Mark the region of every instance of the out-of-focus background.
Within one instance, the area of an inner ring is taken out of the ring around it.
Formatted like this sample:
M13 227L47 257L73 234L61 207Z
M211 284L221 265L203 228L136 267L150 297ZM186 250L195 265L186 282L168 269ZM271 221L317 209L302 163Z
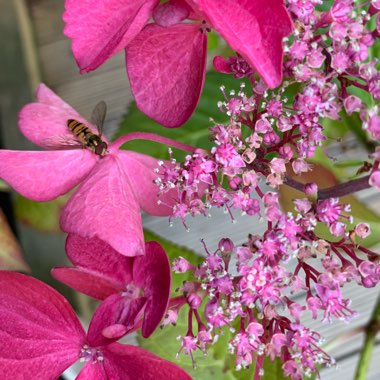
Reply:
M81 76L71 53L70 42L63 34L63 23L61 19L64 5L64 0L0 0L0 129L0 147L8 149L37 149L22 136L17 127L17 114L22 106L33 100L33 94L39 82L43 82L85 117L89 117L94 106L100 100L106 101L108 108L106 123L109 129L116 131L132 99L126 74L123 52L111 59L94 72ZM68 288L53 281L49 273L52 267L66 262L64 248L65 235L57 231L56 218L59 209L53 206L41 210L27 205L31 211L25 216L25 200L19 200L3 183L0 188L0 197L1 207L8 218L9 223L18 240L22 254L33 275L55 286L81 308L91 308L91 302L75 296ZM243 243L249 233L259 233L263 229L259 221L237 216L237 224L232 224L230 218L220 211L211 211L212 219L201 217L188 222L191 231L186 231L181 222L176 221L171 228L166 218L156 218L144 215L143 220L146 228L180 245L185 246L202 255L203 249L199 238L204 238L210 250L216 249L219 239L228 236L234 238L235 243ZM322 325L310 319L304 321L309 327L317 329L328 342L349 328L364 326L369 318L379 289L363 289L352 283L345 291L345 295L353 300L351 307L361 314L350 326L340 323ZM364 336L359 335L342 346L331 350L338 362L338 367L321 371L322 379L330 380L341 379L349 380L353 378L359 350ZM348 137L345 142L345 149L341 150L338 144L330 146L328 153L336 157L340 155L349 157L353 154L365 156L354 137ZM358 196L374 210L380 212L380 196L373 190L362 191ZM378 341L375 349L368 380L380 380L380 346ZM47 227L43 231L32 228L33 223L37 219ZM75 370L66 371L66 379L75 378ZM25 265L19 263L19 269L26 269ZM0 223L0 229L5 224ZM12 248L17 251L18 246Z

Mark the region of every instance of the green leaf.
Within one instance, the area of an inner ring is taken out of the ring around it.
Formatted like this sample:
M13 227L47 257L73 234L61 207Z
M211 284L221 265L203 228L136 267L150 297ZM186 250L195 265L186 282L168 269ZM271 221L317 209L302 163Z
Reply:
M46 202L35 202L20 196L18 196L15 202L15 217L21 222L35 229L46 232L60 232L59 220L61 211L68 199L69 195L64 195L52 201Z
M224 84L227 93L232 89L238 91L241 81L234 79L231 75L227 75L214 72L209 72L206 76L205 84L200 101L196 110L188 122L179 128L173 129L166 128L157 123L139 111L134 102L130 107L121 124L120 128L116 137L132 132L139 131L154 133L204 149L210 149L212 145L209 139L210 131L207 129L214 124L210 120L211 117L218 122L224 122L228 120L228 116L220 112L216 102L224 99L219 87ZM168 157L167 146L144 140L134 140L124 145L125 148L147 154L158 158L165 159ZM180 160L184 157L185 153L177 151L175 156Z

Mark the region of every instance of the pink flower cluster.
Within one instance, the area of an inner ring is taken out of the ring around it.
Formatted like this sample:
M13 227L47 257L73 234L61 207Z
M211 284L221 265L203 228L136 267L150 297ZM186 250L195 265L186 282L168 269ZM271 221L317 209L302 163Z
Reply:
M331 322L335 319L348 321L357 314L350 307L350 300L344 298L341 289L348 282L355 281L359 286L374 287L380 282L380 255L362 246L362 242L370 233L370 226L365 223L353 224L349 205L341 203L338 198L324 196L315 183L303 184L294 182L289 176L290 168L296 175L313 169L308 161L325 139L321 118L339 120L342 112L359 114L363 129L371 139L378 141L378 107L366 104L357 96L350 93L354 87L367 91L375 102L378 98L377 89L379 74L374 61L368 61L368 49L377 37L376 32L367 28L370 14L379 13L377 8L355 10L353 1L336 1L329 11L322 13L316 10L321 1L296 1L289 1L289 10L294 19L296 29L285 50L285 75L291 78L273 91L255 77L243 57L217 58L213 62L218 71L232 74L237 78L247 77L252 85L252 94L242 84L238 92L222 90L224 100L217 105L230 119L226 124L216 124L210 128L215 146L208 152L198 150L180 165L172 158L170 163L161 163L156 181L162 194L176 187L179 194L172 214L185 222L186 215L208 214L210 207L225 208L233 218L231 209L239 209L243 214L265 216L267 228L262 236L251 236L244 246L235 247L230 239L222 239L215 253L208 253L203 265L196 268L181 257L174 262L174 272L190 272L194 278L180 289L184 294L171 308L165 323L173 323L178 310L187 303L190 310L188 331L182 338L182 349L188 354L215 342L222 326L228 326L233 334L229 344L238 369L256 363L256 376L260 375L264 356L282 358L284 375L297 379L318 370L320 363L331 365L333 361L318 345L321 336L299 323L303 314L308 311L313 318ZM294 200L294 214L288 214L281 211L277 192L263 190L263 181L273 189L285 184L303 191L309 198ZM380 188L379 153L377 149L370 157L368 185ZM320 238L316 227L323 223L331 234L330 238ZM292 101L286 95L296 82L301 84ZM305 294L304 300L296 302L292 296L298 293ZM193 327L194 318L198 325L198 336ZM237 268L230 266L233 258ZM343 66L345 58L350 65Z
M0 273L0 371L7 378L37 378L41 372L48 378L55 378L78 359L86 363L77 379L133 379L137 372L145 379L188 379L189 375L178 367L139 348L115 342L140 327L143 338L148 338L162 321L175 324L180 309L188 307L188 327L181 339L180 351L190 356L198 349L206 353L224 329L230 329L229 350L234 355L236 369L246 368L255 362L255 380L262 376L264 357L280 358L284 374L294 380L318 371L321 364L330 365L335 361L320 347L320 335L301 323L301 317L309 312L313 319L350 321L356 314L342 294L342 287L349 281L370 289L380 282L380 255L364 246L363 241L372 231L367 223L354 224L349 205L339 201L340 195L327 194L314 183L298 183L290 174L300 175L313 169L310 160L326 138L321 118L339 121L343 114L357 114L364 132L375 143L380 139L380 76L376 59L370 56L369 50L380 35L380 2L375 0L356 6L353 0L336 0L328 10L321 11L321 0L272 0L206 0L133 1L111 0L65 0L65 34L72 39L73 54L82 72L94 70L113 55L125 49L128 75L137 106L150 117L168 127L178 127L190 117L197 104L204 83L207 49L207 33L215 29L238 54L233 57L214 57L215 70L246 80L237 92L221 87L223 99L216 104L228 121L214 124L210 129L213 147L206 151L147 133L128 134L111 143L101 136L108 150L101 156L84 145L82 150L66 143L76 138L68 126L69 119L84 123L94 134L96 128L43 84L37 90L37 102L25 106L20 112L19 127L24 135L45 151L0 151L0 176L22 195L35 201L48 201L75 189L61 216L61 229L67 233L66 252L73 266L53 268L52 275L74 289L100 301L86 334L66 300L54 290L35 279L16 273ZM207 215L210 207L225 208L233 219L232 210L266 219L266 228L262 236L250 235L244 245L235 245L230 237L221 239L217 249L210 254L205 244L206 258L198 267L180 257L174 261L173 271L190 275L179 291L183 294L171 299L171 268L165 252L158 242L144 242L140 212L184 219L189 215ZM159 161L146 155L120 149L122 144L135 138L146 138L182 149L190 153L181 164L171 156L169 161ZM370 156L363 183L380 189L380 151L378 146ZM294 199L292 214L281 210L277 189L285 184L304 192L305 198ZM318 226L324 226L330 235L320 237ZM371 101L363 102L360 91L369 96Z
M364 239L371 233L368 224L359 224L352 230L348 232L344 210L348 210L334 199L312 202L306 199L295 201L296 215L282 213L279 207L277 194L268 192L262 197L269 226L262 236L250 236L245 246L235 246L230 239L222 239L217 250L212 253L208 252L205 260L197 269L183 258L176 259L173 269L176 273L191 272L194 280L182 286L183 296L190 309L189 316L189 329L182 342L186 352L191 353L197 349L204 350L204 338L207 332L207 343L211 344L216 341L222 327L228 325L233 336L230 341L231 352L235 355L236 368L249 367L255 360L257 372L261 370L260 357L265 355L273 359L278 356L282 361L284 374L300 380L304 374L316 372L320 364L332 365L333 359L318 346L321 338L317 332L311 331L300 323L303 314L308 311L314 320L320 318L325 321L336 319L348 322L357 314L349 307L350 301L342 296L342 287L348 282L354 281L365 287L375 287L380 281L379 255L358 244L352 239ZM328 225L332 234L340 237L339 242L320 239L315 230L318 221ZM199 314L201 304L206 304L203 313L208 325L205 330ZM173 305L165 323L173 323L173 309L178 314L178 305ZM202 333L198 337L192 328L194 316ZM190 349L187 343L191 337L193 344ZM237 268L230 266L233 258ZM289 269L290 262L294 262L293 269ZM241 327L235 331L237 324Z

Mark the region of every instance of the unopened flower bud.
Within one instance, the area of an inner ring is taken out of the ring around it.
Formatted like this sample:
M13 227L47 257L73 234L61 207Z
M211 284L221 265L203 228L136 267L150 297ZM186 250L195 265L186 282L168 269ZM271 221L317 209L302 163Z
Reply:
M198 309L202 303L202 299L201 298L198 294L193 293L189 295L187 299L189 306L193 309Z
M227 253L231 253L234 249L234 245L232 241L228 238L222 238L219 242L218 247L221 251Z
M371 233L370 225L366 223L359 223L355 228L355 234L358 236L363 239L369 236Z
M307 196L312 196L316 195L318 191L318 187L316 183L307 183L304 187L304 191Z
M354 112L359 112L361 108L362 104L362 103L361 99L356 96L352 95L350 95L344 99L344 107L348 115L350 115Z

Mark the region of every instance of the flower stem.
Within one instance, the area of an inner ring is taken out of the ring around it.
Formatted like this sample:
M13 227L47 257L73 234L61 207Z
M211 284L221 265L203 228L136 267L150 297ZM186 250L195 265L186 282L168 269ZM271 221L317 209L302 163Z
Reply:
M132 132L119 138L112 143L113 148L117 149L126 142L134 140L139 139L147 140L163 144L191 153L195 153L195 151L199 149L193 146L176 141L169 138L158 135L153 133L143 132Z
M374 347L377 333L380 331L380 297L379 297L376 304L374 309L370 320L365 329L366 335L362 351L359 360L355 376L355 380L366 380L373 349Z
M317 199L320 200L331 198L336 198L348 195L371 187L369 184L369 175L356 179L327 188L319 190ZM306 185L291 178L286 178L284 184L302 192L304 192L304 186Z

